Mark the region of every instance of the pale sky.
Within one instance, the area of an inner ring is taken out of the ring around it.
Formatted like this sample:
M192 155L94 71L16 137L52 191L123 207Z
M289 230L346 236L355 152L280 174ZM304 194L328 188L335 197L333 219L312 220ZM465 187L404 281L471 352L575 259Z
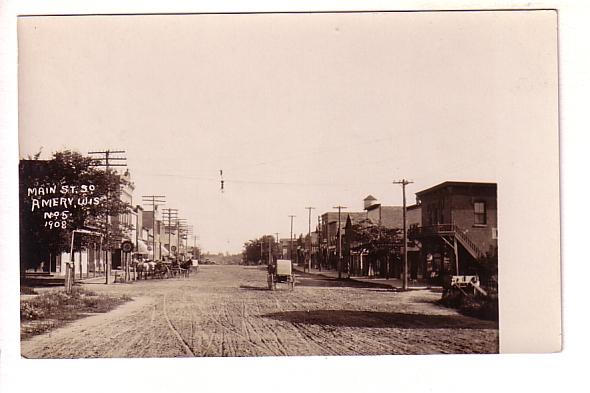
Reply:
M551 12L375 13L135 16L31 17L19 19L19 135L21 158L43 149L42 159L57 150L126 150L127 163L136 187L134 203L141 204L141 194L166 195L167 205L194 226L203 250L239 252L244 241L269 233L289 237L289 214L295 214L294 233L308 233L307 206L313 206L312 231L318 215L340 204L361 212L363 198L370 193L386 205L401 205L401 187L391 182L404 177L416 182L408 186L408 203L414 202L414 193L446 180L497 181L501 191L503 175L520 164L514 159L507 163L504 157L517 157L518 149L527 144L528 154L536 155L535 144L556 136L543 130L555 128L556 96L556 14ZM219 191L219 169L224 169L225 193Z

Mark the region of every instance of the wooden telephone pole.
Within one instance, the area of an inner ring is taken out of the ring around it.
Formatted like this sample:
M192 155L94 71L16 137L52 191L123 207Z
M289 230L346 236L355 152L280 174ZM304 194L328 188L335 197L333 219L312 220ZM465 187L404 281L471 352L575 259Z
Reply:
M321 216L318 215L318 252L316 260L318 267L318 268L321 273L322 269L322 251L321 253L322 247L322 237L321 220Z
M269 235L268 238L268 244L269 248L268 253L268 265L271 265L272 263L272 239L273 239L272 235Z
M311 271L311 263L312 249L311 228L311 210L315 209L315 207L306 207L304 208L308 210L308 230L309 246L308 251L309 249L308 260L308 269L310 273ZM305 271L305 266L304 269Z
M403 290L408 290L408 273L407 250L407 235L406 202L406 194L405 190L407 185L413 183L413 181L404 179L397 181L393 181L393 184L402 184L403 204L403 265Z
M93 166L105 167L105 171L108 175L111 167L118 167L127 166L127 163L122 163L119 161L125 161L126 157L112 157L111 154L123 154L126 152L122 150L107 150L103 151L92 151L87 153L91 155L100 155L100 157L94 158ZM110 270L109 255L110 250L109 235L109 221L110 213L109 209L110 197L110 183L107 181L106 200L107 201L106 208L107 208L105 220L105 240L106 245L105 276L105 284L109 284L109 274ZM112 161L116 161L113 164ZM72 262L73 260L73 254L72 256Z
M341 222L341 211L342 209L346 209L347 207L339 205L332 208L338 209L338 264L337 262L338 270L338 278L341 279L342 271L342 243Z
M289 215L290 219L290 256L291 264L293 261L293 252L292 254L293 248L293 218L297 216L294 215Z
M177 239L177 240L176 261L180 261L180 248L181 242L180 244L181 238L181 233L188 230L187 224L186 223L187 219L178 218L176 219Z
M178 209L173 209L170 208L166 209L162 209L163 211L163 215L166 221L167 221L167 225L166 227L168 231L168 247L169 255L170 257L172 252L171 249L172 245L171 242L172 222L172 221L177 219L178 217Z

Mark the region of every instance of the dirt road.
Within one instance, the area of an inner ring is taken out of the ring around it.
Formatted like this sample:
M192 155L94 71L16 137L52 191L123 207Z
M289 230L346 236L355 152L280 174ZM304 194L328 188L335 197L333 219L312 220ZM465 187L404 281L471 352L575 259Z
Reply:
M434 304L441 294L426 290L400 292L365 284L300 274L295 291L289 291L286 285L273 292L266 290L266 270L260 267L230 266L201 266L200 271L189 278L141 281L130 284L85 284L95 292L127 293L134 300L107 314L94 315L72 323L63 328L22 342L22 355L29 358L147 357L222 356L426 354L443 353L496 353L499 349L497 324L468 317Z

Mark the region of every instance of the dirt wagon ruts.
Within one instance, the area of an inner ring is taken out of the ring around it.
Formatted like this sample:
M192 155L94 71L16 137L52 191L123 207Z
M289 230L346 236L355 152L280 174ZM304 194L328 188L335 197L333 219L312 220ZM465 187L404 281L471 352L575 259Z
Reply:
M278 259L275 263L269 264L268 269L267 280L268 286L270 290L276 290L277 283L287 283L290 287L291 290L293 290L295 285L295 276L293 272L291 260L282 259Z

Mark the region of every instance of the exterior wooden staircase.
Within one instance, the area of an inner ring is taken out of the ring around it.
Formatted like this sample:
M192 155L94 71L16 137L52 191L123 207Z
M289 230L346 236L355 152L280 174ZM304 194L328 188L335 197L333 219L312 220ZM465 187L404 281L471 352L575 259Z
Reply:
M485 255L481 250L460 228L453 224L438 224L429 226L414 228L410 236L418 239L421 237L433 236L450 237L454 237L473 258L478 259Z

